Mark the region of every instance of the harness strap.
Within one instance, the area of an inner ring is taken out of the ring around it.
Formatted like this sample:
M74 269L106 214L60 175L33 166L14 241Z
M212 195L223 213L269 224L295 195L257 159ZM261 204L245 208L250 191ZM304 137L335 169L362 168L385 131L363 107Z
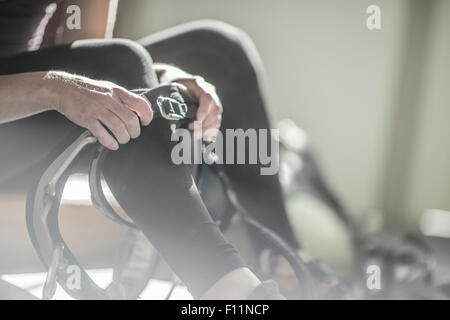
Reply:
M197 102L190 96L186 88L182 84L173 83L161 85L150 89L136 89L131 91L145 97L150 103L153 108L153 118L162 118L171 121L177 122L191 120L195 119L198 106ZM133 222L124 218L117 213L108 202L102 188L101 181L103 164L109 151L103 145L98 145L97 151L90 165L89 178L89 183L92 203L100 212L108 218L126 227L137 229Z
M131 91L145 97L151 104L153 112L153 118L163 118L170 121L179 121L187 119L194 120L196 117L197 103L189 94L187 90L183 85L175 83L170 84L164 84L151 89L136 89Z

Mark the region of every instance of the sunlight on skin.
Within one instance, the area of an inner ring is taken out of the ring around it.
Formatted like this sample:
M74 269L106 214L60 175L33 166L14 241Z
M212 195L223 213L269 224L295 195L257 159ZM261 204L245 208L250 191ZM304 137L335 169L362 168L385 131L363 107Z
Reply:
M232 271L223 277L212 286L201 298L203 300L246 300L251 293L261 282L248 268L239 268Z

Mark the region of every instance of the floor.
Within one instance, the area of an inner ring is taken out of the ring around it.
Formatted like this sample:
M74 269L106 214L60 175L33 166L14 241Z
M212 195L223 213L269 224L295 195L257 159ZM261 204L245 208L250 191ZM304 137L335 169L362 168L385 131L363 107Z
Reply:
M46 275L45 273L27 273L23 274L5 275L0 277L3 280L28 291L38 299L42 298L42 290ZM140 299L145 300L162 300L166 298L171 288L171 284L169 281L155 280L151 280L140 296ZM112 269L93 269L87 271L94 281L101 287L106 287L111 282L112 274ZM192 300L192 297L184 286L176 286L169 299L180 300ZM62 288L58 286L54 298L56 300L72 300L73 298L65 292Z

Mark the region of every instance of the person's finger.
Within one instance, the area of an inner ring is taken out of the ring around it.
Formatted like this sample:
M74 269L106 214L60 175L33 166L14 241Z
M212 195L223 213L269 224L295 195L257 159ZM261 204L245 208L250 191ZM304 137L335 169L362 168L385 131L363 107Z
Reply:
M197 79L183 79L183 80L179 82L181 83L186 86L186 87L189 91L195 98L199 99L202 94L204 91L199 85L199 80Z
M216 120L216 121L212 123L206 127L203 128L203 135L205 140L208 141L212 141L217 135L219 131L221 125L221 121L220 120Z
M219 109L222 109L221 102L217 94L214 86L210 84L200 77L195 77L195 79L184 79L181 83L186 86L189 91L199 102L199 108L197 111L197 120L203 120L214 103Z
M205 141L210 142L214 140L217 135L219 131L219 127L212 127L207 129L204 135L204 140L207 140Z
M213 106L214 102L211 95L207 94L202 94L199 99L199 107L197 111L197 120L199 121L203 121Z
M215 137L216 136L221 125L222 119L222 114L221 110L218 106L214 104L210 111L203 122L202 123L203 136L206 141L212 141Z
M192 136L194 140L199 140L203 138L203 131L200 129L196 130L195 129L192 133Z
M211 112L206 116L206 117L202 124L204 128L208 128L211 124L221 123L222 119L222 115L216 110Z
M192 130L192 136L194 140L198 140L202 138L203 133L202 132L202 122L200 121L193 121L195 122L191 122L189 125L190 130Z
M139 116L142 124L146 126L152 121L153 117L153 112L150 104L147 99L143 97L130 92L122 88L118 87L113 89L114 91L122 102L128 106L132 110L136 112Z
M131 138L137 138L140 134L141 129L138 116L130 109L126 106L120 103L121 102L112 101L107 107L115 114L120 118L125 125L129 134Z
M201 136L205 137L206 130L211 129L209 128L219 129L221 125L222 120L222 116L220 112L216 110L216 112L211 113L208 115L206 120L202 121L198 121L189 123L188 125L188 129L195 132L194 134L196 138ZM217 129L215 132L217 133ZM202 130L199 129L201 128Z
M220 128L221 124L222 123L218 120L215 120L217 121L211 123L207 126L203 126L202 130L204 131L202 132L206 132L209 129L213 128L216 129Z
M199 78L201 79L196 81L196 82L199 88L200 87L202 91L210 95L215 103L218 107L218 108L222 109L222 105L217 93L216 90L215 86L207 82L202 78Z
M111 150L116 150L120 147L119 146L117 142L111 135L102 125L99 121L95 120L87 127L91 132L98 140L102 145Z
M102 123L112 132L119 143L124 144L129 142L130 136L124 124L114 113L109 110L105 108L104 110L97 115L97 119Z

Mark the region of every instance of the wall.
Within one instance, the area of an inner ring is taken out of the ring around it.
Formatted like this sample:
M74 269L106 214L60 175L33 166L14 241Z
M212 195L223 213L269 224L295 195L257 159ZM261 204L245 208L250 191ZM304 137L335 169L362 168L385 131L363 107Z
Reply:
M416 106L417 120L412 123L410 131L410 148L408 153L404 155L405 161L408 165L401 187L404 191L402 195L394 205L401 221L406 221L414 227L419 220L421 213L430 208L450 211L450 128L449 124L450 114L450 20L450 2L445 0L433 1L429 17L429 30L426 36L426 53L424 57L418 96L416 100Z

